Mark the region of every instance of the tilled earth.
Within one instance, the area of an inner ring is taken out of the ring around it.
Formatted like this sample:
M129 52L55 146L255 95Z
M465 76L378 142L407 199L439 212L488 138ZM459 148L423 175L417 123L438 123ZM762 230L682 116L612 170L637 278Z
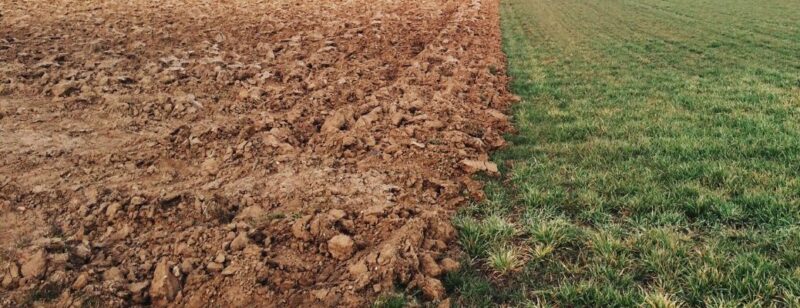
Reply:
M496 173L485 153L501 146L509 124L503 112L513 98L506 92L505 61L501 52L496 0L269 0L205 1L197 0L0 0L0 281L0 307L42 303L55 306L175 305L180 306L364 306L381 294L401 289L419 290L423 299L436 303L446 298L439 276L458 267L455 234L448 217L470 198L481 198L481 186L469 176L476 172Z

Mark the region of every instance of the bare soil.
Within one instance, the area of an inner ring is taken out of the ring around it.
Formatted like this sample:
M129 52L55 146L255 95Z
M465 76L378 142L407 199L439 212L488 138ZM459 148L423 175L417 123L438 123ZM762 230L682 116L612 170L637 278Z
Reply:
M132 0L128 1L72 0L0 0L0 282L0 307L39 304L58 306L174 305L179 306L364 306L381 294L401 288L420 290L424 299L439 303L446 297L438 276L457 267L457 249L450 217L458 206L481 195L481 185L469 177L477 171L496 172L486 153L505 144L501 135L511 127L503 113L513 98L506 91L505 60L501 52L497 0L350 0L268 1Z

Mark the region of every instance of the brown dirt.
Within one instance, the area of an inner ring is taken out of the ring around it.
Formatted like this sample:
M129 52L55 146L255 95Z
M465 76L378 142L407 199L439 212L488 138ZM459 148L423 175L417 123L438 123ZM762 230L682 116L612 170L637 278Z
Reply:
M486 162L487 152L504 144L501 134L510 128L502 112L509 103L499 33L497 0L312 0L308 1L92 0L0 0L0 282L0 306L16 306L36 302L59 306L102 305L261 306L291 305L360 306L398 287L422 290L427 301L444 299L438 275L453 268L454 231L448 220L455 208L482 192L469 175L477 171L496 172L496 166Z

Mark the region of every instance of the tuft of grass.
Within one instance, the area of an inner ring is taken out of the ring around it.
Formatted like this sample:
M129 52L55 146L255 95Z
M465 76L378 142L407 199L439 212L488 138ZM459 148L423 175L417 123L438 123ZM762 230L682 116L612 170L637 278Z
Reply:
M503 245L492 249L488 254L486 258L488 267L492 269L496 275L502 276L519 270L523 264L525 256L521 249L510 245Z
M652 308L676 308L684 306L679 302L674 299L674 296L661 292L650 292L645 295L644 300L644 306Z
M407 303L406 297L403 294L391 293L389 294L385 294L378 297L375 301L372 306L374 308L401 308L406 307Z
M525 225L531 244L536 245L542 245L554 247L575 246L585 236L582 229L575 226L563 217L554 217L535 211L531 211L525 221Z
M554 246L550 245L535 245L532 251L532 258L535 260L539 260L544 258L548 256L554 252L555 248Z
M469 216L456 216L454 223L455 227L459 230L459 241L461 245L470 256L475 257L485 257L489 254L490 250L497 246L505 243L512 239L517 232L515 226L502 217L497 215L493 215L480 220Z

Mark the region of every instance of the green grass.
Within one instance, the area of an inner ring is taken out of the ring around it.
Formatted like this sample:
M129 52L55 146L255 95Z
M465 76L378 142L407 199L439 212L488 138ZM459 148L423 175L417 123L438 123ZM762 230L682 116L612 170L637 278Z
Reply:
M373 308L401 308L405 307L409 305L405 295L401 294L389 293L391 294L386 294L379 297L376 300L372 305Z
M487 200L463 210L454 221L467 257L465 270L448 276L447 283L458 304L470 306L508 305L609 306L799 306L800 298L800 2L791 0L503 0L501 5L503 37L514 92L523 98L512 110L518 133L507 137L512 145L492 157L502 168L503 178L487 180Z

